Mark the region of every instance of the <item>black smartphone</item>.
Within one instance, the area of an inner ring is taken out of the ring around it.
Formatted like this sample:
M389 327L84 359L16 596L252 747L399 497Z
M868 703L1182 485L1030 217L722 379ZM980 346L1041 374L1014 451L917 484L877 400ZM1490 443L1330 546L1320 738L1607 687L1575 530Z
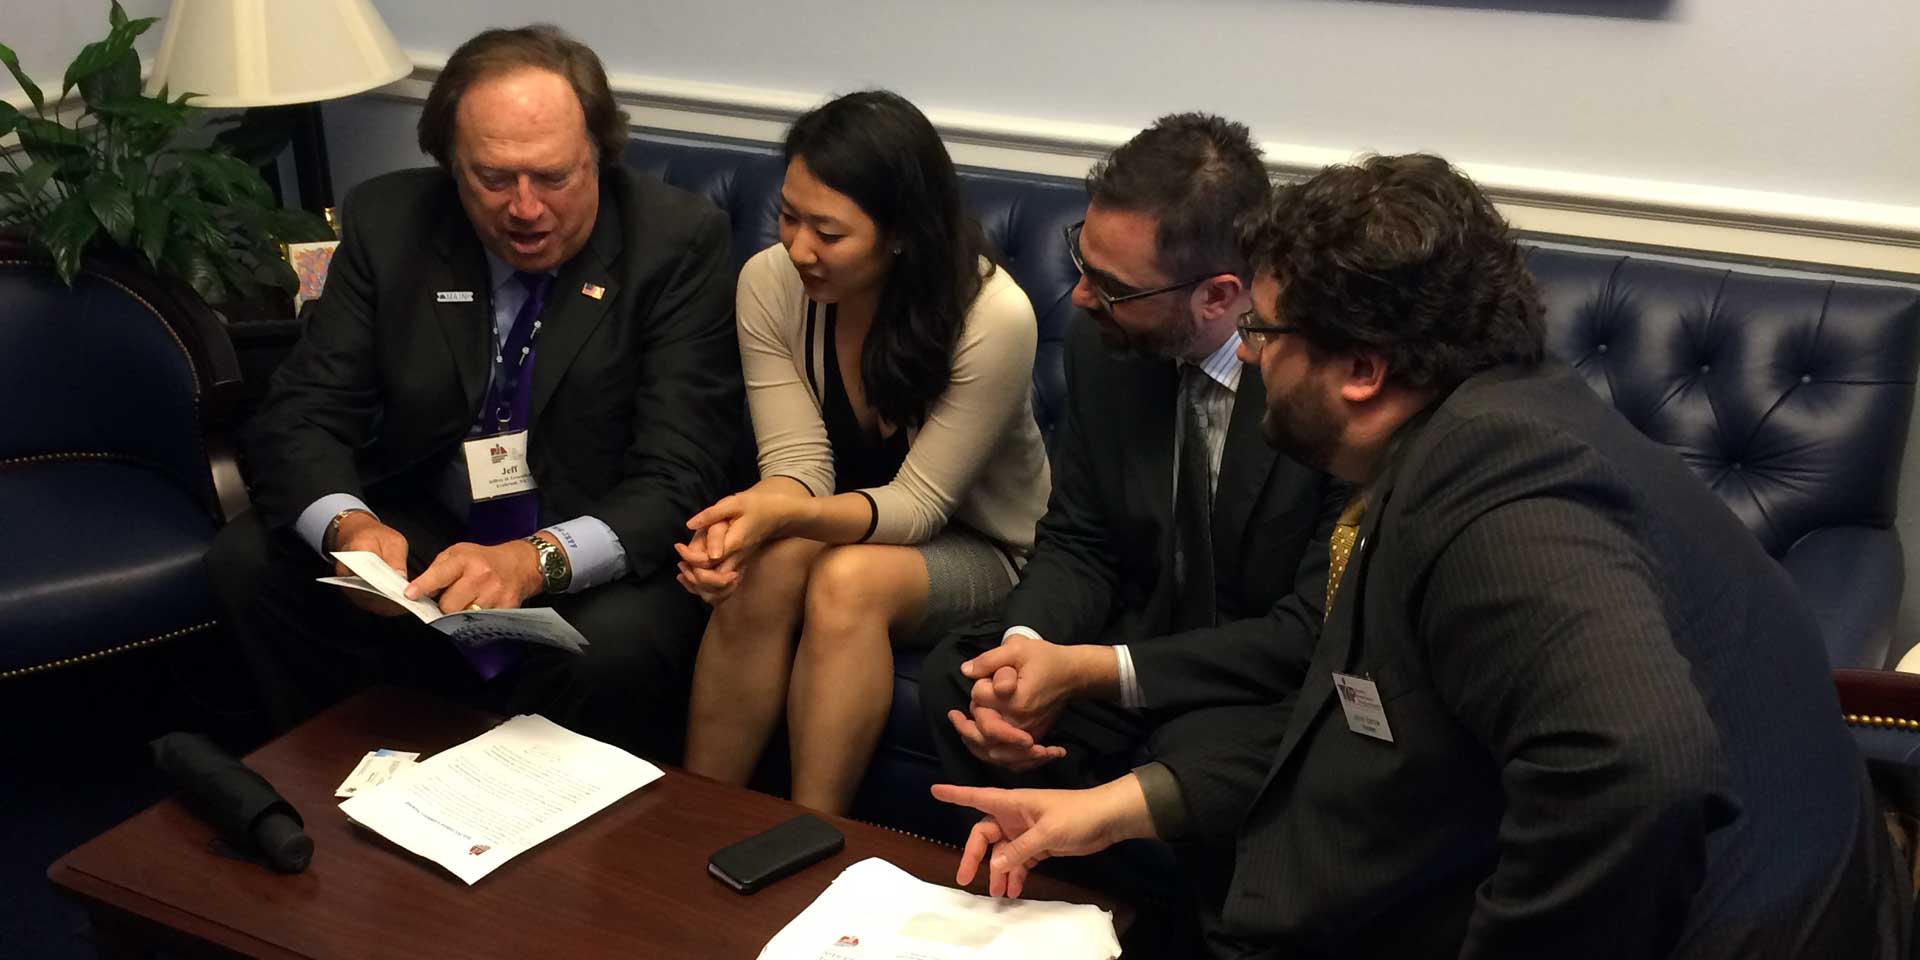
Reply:
M840 851L844 846L844 837L836 828L814 815L803 814L763 832L723 848L710 856L708 870L710 874L740 893L750 894L775 881Z

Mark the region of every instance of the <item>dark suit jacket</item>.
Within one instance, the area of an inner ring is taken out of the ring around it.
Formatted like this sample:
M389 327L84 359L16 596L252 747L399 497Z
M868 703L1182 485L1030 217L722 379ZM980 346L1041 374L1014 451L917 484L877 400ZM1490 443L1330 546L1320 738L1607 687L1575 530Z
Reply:
M1268 619L1281 601L1294 593L1296 572L1310 585L1300 591L1309 597L1324 589L1324 535L1342 500L1330 477L1277 454L1264 442L1259 423L1265 403L1258 367L1244 366L1216 485L1212 532L1219 627L1177 633L1172 555L1173 447L1179 375L1177 365L1163 359L1118 356L1101 344L1092 322L1080 316L1069 334L1065 359L1068 396L1064 418L1052 453L1053 487L1047 512L1037 526L1035 550L1005 607L1003 626L1027 625L1055 644L1129 644L1138 665L1146 648L1190 642L1192 634L1240 636L1272 663L1303 669L1319 621L1318 602L1288 605L1282 614L1294 628L1277 630Z
M1422 422L1404 428L1388 469L1368 491L1368 515L1281 744L1262 776L1230 786L1182 774L1183 758L1167 756L1199 825L1217 826L1258 794L1239 833L1239 858L1225 916L1231 929L1273 939L1304 955L1426 957L1871 957L1895 937L1886 837L1873 809L1861 761L1843 727L1817 625L1779 566L1671 451L1644 437L1562 365L1492 370L1463 384ZM1335 670L1375 681L1395 740L1387 744L1349 731L1331 684Z
M733 274L728 261L728 221L710 203L634 171L617 166L603 171L597 218L585 247L558 270L538 341L531 401L530 466L539 484L543 524L591 514L617 534L637 578L671 568L671 542L685 538L684 520L717 499L743 418L742 384L732 316ZM495 340L485 256L446 172L424 168L368 180L347 197L343 241L333 260L325 293L246 434L258 508L270 527L284 527L319 496L340 491L365 497L369 486L425 491L455 452L483 403ZM439 291L472 291L472 302L437 302ZM581 292L588 282L606 289L598 300Z

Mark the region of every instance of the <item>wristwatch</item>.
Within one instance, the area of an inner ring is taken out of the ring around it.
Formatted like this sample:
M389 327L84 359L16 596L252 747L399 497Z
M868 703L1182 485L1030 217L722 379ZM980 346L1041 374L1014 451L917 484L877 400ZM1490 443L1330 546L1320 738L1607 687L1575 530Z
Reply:
M546 538L535 535L525 538L536 550L538 566L542 576L542 588L544 593L555 594L564 592L570 584L571 578L570 562L565 551Z

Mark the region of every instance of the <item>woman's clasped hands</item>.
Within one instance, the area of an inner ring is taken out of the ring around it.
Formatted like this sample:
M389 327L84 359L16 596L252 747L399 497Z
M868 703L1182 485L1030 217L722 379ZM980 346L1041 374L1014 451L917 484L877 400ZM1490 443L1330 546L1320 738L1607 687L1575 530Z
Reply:
M711 606L717 606L728 599L741 583L743 563L764 543L787 535L787 531L805 518L816 503L812 497L759 485L721 499L686 521L692 534L687 544L674 544L679 557L677 582Z

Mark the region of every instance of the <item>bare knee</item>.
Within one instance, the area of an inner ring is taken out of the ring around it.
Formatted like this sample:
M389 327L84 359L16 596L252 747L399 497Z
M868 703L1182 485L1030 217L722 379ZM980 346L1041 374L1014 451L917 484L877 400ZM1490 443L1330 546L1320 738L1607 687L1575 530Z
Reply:
M712 618L716 625L729 632L742 630L759 631L779 622L789 622L798 615L809 580L813 562L823 549L820 543L786 538L766 545L741 568L741 579L733 594L713 609Z
M837 546L822 553L812 566L806 590L805 615L808 636L840 635L878 625L883 628L893 619L897 605L887 586L889 579L882 567L886 559L886 553L857 546Z

